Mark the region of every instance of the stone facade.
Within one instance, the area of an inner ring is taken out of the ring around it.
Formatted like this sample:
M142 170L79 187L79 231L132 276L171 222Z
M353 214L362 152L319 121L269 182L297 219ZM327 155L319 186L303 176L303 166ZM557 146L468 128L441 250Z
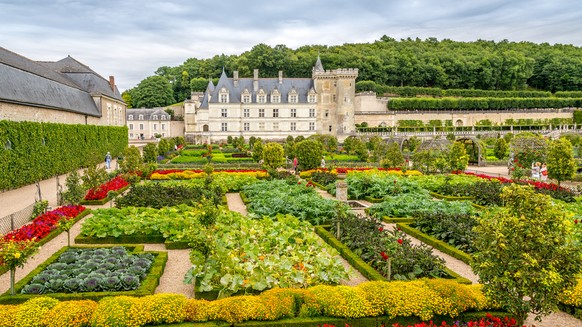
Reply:
M324 70L319 57L313 69L312 78L283 78L283 72L279 72L278 78L258 78L259 72L255 69L253 78L239 78L236 70L229 79L224 72L216 86L211 81L205 93L201 95L193 95L192 99L184 102L185 136L187 140L195 142L225 142L228 136L237 137L242 135L246 138L253 136L269 140L283 140L289 135L307 137L316 133L331 134L343 139L354 131L354 111L355 81L358 73L357 69Z
M184 121L172 121L170 115L162 108L150 108L146 109L142 108L140 109L127 109L127 116L128 136L129 140L147 140L156 139L155 135L159 134L162 138L167 137L171 137L184 136Z

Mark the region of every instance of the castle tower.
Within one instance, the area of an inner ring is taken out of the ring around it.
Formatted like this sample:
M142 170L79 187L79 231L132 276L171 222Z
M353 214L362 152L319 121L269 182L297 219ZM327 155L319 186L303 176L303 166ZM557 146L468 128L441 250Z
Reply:
M315 90L318 94L317 121L319 122L317 132L323 134L330 134L335 136L342 140L349 134L355 131L355 121L354 117L355 107L355 81L358 75L358 69L346 69L324 70L319 54L312 71L312 77Z

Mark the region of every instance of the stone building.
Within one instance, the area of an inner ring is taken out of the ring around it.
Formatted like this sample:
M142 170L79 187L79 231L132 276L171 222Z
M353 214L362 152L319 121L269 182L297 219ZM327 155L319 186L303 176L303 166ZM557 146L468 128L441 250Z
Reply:
M173 121L171 116L162 108L151 108L131 109L127 109L127 116L128 136L130 141L135 140L151 140L156 138L156 134L162 138L169 137L184 136L184 125L182 121Z
M56 62L34 61L0 47L0 120L64 123L69 124L85 124L115 126L124 126L126 106L115 84L114 77L110 75L109 80L102 77L90 68L69 56Z
M358 74L358 69L325 70L319 57L312 71L312 78L284 78L281 70L277 78L259 78L259 71L255 69L252 78L239 78L237 71L233 72L233 78L228 78L224 70L216 86L210 81L206 91L201 97L194 96L184 104L185 135L187 140L197 142L216 142L225 141L228 136L237 137L242 135L246 138L253 136L269 140L281 140L290 135L294 137L301 135L305 137L317 133L334 135L342 139L353 133L355 128L354 119L355 80Z

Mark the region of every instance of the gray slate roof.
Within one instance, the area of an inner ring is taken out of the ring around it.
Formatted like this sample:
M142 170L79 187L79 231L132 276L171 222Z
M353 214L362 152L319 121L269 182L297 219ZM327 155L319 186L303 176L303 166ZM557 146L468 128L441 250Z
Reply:
M161 120L161 116L165 116L167 121L171 120L171 116L166 112L165 112L164 108L133 108L129 109L129 107L126 111L126 117L128 121L139 121L139 115L143 115L143 121L152 120L150 116L158 115L158 119L155 120ZM129 115L133 115L133 120L129 120Z
M100 117L101 114L91 95L105 95L123 101L117 90L111 90L109 82L93 71L88 67L69 57L57 62L36 62L8 50L0 46L0 100L25 105L42 107L73 112L86 115ZM66 71L61 74L60 69Z
M267 96L267 102L270 102L270 96L272 91L276 89L279 91L281 98L281 103L288 103L288 95L294 88L297 93L299 103L307 103L308 92L314 87L312 78L283 78L280 84L278 78L258 78L258 90L263 90ZM218 103L220 90L224 87L229 91L229 102L234 103L241 103L241 94L247 89L251 97L251 102L256 103L258 91L256 92L253 91L253 78L238 78L238 87L235 87L233 78L228 78L223 70L223 72L217 84L213 89L209 86L201 102L201 108L208 108L208 103ZM212 100L208 101L209 93Z

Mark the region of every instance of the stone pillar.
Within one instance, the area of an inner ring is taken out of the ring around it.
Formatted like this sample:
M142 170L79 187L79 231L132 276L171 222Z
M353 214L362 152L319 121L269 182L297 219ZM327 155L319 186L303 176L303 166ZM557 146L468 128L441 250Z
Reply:
M348 197L347 194L347 190L348 186L346 182L342 180L340 180L336 182L336 199L340 201L347 201Z

